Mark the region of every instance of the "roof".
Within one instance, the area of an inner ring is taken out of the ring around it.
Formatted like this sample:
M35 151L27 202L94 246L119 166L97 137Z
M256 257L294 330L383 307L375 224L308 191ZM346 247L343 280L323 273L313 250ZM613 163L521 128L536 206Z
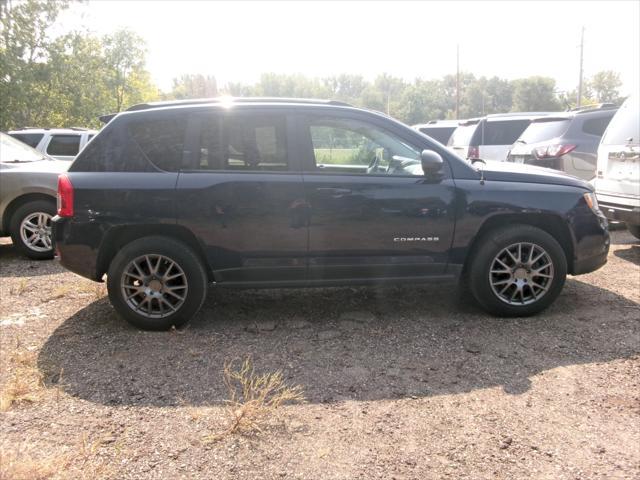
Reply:
M209 98L182 100L176 100L144 103L131 106L125 111L137 111L158 108L193 105L216 104L251 103L275 103L298 104L352 106L344 102L332 100L311 99L291 98L269 97L214 97Z

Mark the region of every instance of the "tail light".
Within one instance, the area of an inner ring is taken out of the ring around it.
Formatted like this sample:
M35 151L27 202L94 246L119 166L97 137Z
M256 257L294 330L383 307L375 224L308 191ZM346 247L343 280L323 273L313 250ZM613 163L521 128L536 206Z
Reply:
M57 207L57 214L61 217L72 217L74 214L74 191L72 183L66 174L61 174L58 178Z
M467 158L470 159L479 159L480 157L479 150L479 146L469 146L468 151Z
M551 145L547 145L535 148L533 152L535 157L539 159L551 158L555 158L560 157L572 151L576 148L576 145L566 144L553 144Z

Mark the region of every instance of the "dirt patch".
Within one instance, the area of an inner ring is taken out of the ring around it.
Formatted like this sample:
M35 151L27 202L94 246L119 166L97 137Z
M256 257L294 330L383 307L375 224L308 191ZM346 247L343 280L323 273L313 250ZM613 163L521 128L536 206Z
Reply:
M29 469L45 478L311 478L637 478L640 467L640 248L628 232L614 232L609 263L596 273L569 279L562 295L550 309L533 319L494 319L444 287L360 288L212 292L200 314L184 330L156 333L134 330L112 311L103 288L63 270L54 262L32 262L19 257L9 243L0 243L0 384L4 393L14 385L15 399L0 416L1 478L30 478ZM226 426L227 393L222 377L225 361L250 356L258 373L282 371L284 382L303 386L307 404L280 407L261 430L208 443L205 439ZM27 381L27 388L15 383L17 374Z

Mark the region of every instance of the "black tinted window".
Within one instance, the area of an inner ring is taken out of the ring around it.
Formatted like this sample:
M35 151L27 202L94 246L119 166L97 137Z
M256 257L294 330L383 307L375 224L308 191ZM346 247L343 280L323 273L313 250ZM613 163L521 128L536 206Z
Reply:
M129 126L129 135L147 159L157 167L162 170L174 172L179 170L182 162L186 125L185 116L175 116L132 122Z
M627 99L621 107L616 113L611 121L601 143L609 145L625 145L629 143L637 144L640 143L640 97L637 96Z
M15 133L11 133L10 136L34 148L36 147L44 135L42 134L31 134Z
M197 162L197 168L209 170L282 171L288 169L288 161L286 147L286 117L282 115L213 115L202 118L202 128L200 138L200 153Z
M47 154L55 156L74 156L78 154L80 143L80 135L53 135L47 147Z
M603 136L604 132L611 120L611 115L606 117L597 118L589 119L585 120L582 126L582 131L588 134L598 136Z
M527 127L530 123L530 120L491 121L482 122L479 127L474 137L473 145L512 145Z
M452 134L457 127L453 126L451 127L438 127L440 128L432 127L423 127L418 130L443 144L446 145Z
M526 129L520 137L520 140L528 144L540 142L553 139L565 133L571 121L570 119L555 119L551 120L548 120L532 122Z

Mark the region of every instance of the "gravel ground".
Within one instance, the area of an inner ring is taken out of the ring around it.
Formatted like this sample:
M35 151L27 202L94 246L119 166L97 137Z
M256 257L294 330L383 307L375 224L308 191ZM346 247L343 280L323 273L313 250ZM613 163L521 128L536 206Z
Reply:
M0 381L4 399L14 400L0 415L0 478L226 479L351 478L419 479L440 478L547 478L551 479L640 478L640 246L626 231L614 232L608 264L596 273L569 279L561 296L551 308L535 318L506 320L489 317L445 287L359 288L211 292L203 310L184 330L156 333L137 331L114 314L102 287L67 272L54 262L35 262L21 259L7 240L0 242ZM222 373L224 361L249 356L259 372L282 371L287 382L303 386L307 403L282 407L271 414L259 432L227 435L213 444L206 437L225 428L228 421Z

